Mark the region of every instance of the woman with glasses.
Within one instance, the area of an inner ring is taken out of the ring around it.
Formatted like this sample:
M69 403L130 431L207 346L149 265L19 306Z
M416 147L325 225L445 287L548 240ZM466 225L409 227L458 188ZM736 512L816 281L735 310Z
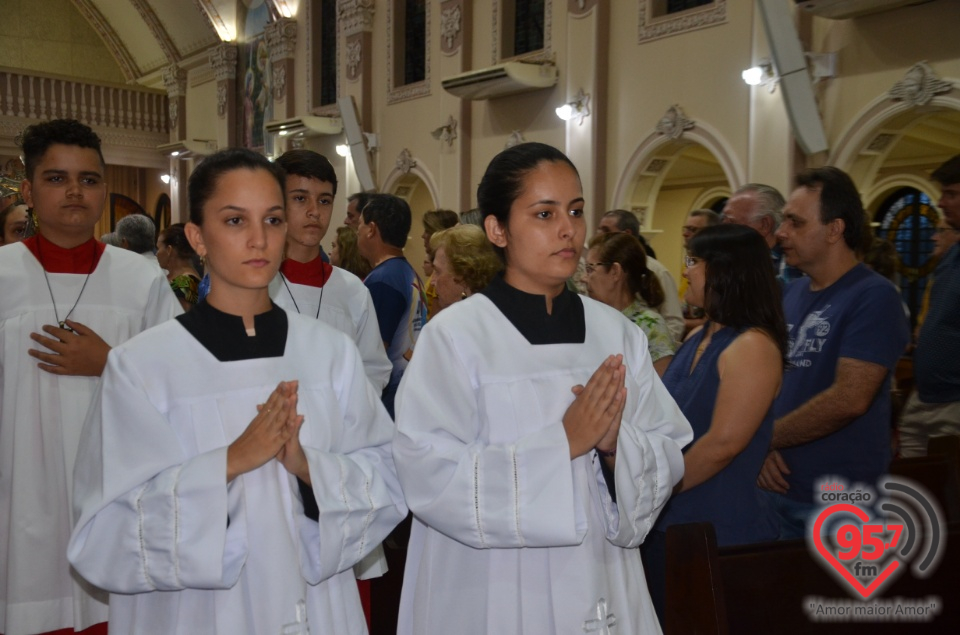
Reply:
M655 369L661 378L669 365L675 350L675 344L662 315L652 308L661 304L664 299L664 293L657 277L647 268L645 251L638 240L632 235L625 233L610 233L596 235L589 243L583 280L589 296L618 310L643 330L647 339L647 346Z
M662 623L665 602L666 550L665 532L670 525L695 522L712 522L720 546L774 540L778 535L778 526L756 481L771 440L773 425L771 406L780 389L787 342L780 288L770 264L769 249L761 235L748 226L725 224L705 228L690 240L684 275L689 283L685 298L689 304L704 308L707 322L687 335L662 380L694 428L694 441L684 452L685 474L641 549L649 587Z

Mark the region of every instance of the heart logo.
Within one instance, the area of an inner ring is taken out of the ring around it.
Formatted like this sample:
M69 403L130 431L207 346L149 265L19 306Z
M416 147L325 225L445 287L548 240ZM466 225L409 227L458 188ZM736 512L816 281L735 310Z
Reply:
M817 518L813 530L813 537L816 550L826 562L830 564L849 585L866 600L870 598L889 577L900 568L901 562L896 558L891 559L868 586L864 586L823 542L822 529L825 522L831 515L841 512L851 513L865 523L869 520L868 514L856 506L849 504L837 504L824 509ZM881 555L877 554L871 559L875 559Z

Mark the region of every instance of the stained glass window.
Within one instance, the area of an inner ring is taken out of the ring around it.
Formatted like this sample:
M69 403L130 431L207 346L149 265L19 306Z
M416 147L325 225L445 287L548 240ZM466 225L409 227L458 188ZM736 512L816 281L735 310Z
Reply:
M901 188L886 198L873 218L879 225L876 230L876 236L892 241L900 258L897 266L903 300L910 310L912 327L916 322L924 292L936 263L932 256L934 246L933 237L939 216L929 197L915 188Z

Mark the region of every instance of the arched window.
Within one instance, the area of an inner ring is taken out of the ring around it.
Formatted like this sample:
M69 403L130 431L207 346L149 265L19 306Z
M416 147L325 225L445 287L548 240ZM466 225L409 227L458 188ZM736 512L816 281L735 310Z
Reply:
M934 230L940 218L929 197L915 188L907 187L895 191L885 199L874 216L874 221L879 224L876 231L877 236L891 241L895 246L898 256L897 270L899 274L902 297L909 308L911 316L911 326L915 325L922 302L923 295L936 263L932 258Z

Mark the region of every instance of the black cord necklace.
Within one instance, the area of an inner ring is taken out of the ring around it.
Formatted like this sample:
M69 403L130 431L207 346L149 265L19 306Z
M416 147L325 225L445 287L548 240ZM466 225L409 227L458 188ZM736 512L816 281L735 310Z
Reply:
M281 271L279 274L292 301L298 314L302 314L285 276ZM316 319L319 319L319 315L325 286L329 279L329 275L322 276L320 296L318 302L318 306L316 315ZM322 260L320 264L322 274L324 271L323 264ZM331 267L331 276L332 274L332 265Z
M63 320L60 320L56 305L56 302L42 256L42 238L38 235L37 245L38 259L40 262L55 314L56 319L59 327L73 333L73 329L69 328L66 323L76 308L79 302L96 265L96 241L91 241L93 245L93 254L90 269L85 278L83 284L74 304L65 316Z

